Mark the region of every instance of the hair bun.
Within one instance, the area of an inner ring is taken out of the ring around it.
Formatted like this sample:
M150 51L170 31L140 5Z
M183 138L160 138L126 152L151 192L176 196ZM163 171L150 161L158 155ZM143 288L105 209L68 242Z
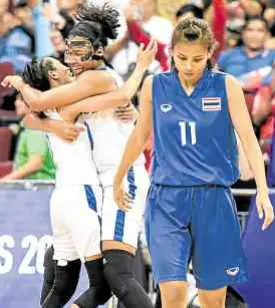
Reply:
M117 28L120 27L119 20L119 12L114 8L110 7L108 3L104 3L103 7L98 7L91 3L90 3L80 7L76 16L77 20L84 22L89 21L95 23L100 24L102 32L102 36L108 38L113 39L117 38L118 33L117 32Z

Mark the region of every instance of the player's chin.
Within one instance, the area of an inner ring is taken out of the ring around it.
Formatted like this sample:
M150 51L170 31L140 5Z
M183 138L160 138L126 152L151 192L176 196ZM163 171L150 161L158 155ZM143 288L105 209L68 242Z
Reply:
M84 69L81 67L76 67L74 68L75 67L71 68L72 71L74 76L81 75L79 74L83 73Z

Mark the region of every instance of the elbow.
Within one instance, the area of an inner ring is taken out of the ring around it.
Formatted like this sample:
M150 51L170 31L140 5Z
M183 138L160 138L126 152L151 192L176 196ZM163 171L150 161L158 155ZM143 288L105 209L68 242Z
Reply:
M45 105L41 99L39 98L35 98L37 99L28 100L28 102L27 102L30 107L32 111L39 112L45 111L48 109L44 107Z
M131 99L130 99L126 97L125 96L122 100L121 106L129 106L131 103Z
M120 91L118 99L117 103L118 102L116 107L126 106L130 104L131 104L131 100L124 91Z

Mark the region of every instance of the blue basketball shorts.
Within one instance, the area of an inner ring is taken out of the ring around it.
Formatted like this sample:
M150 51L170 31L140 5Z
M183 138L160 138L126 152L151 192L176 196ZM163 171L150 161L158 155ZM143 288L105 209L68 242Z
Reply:
M172 187L152 184L149 190L148 195L145 216L145 224L147 240L152 262L153 272L156 283L168 281L186 281L186 274L191 260L198 289L213 290L237 283L247 282L247 272L246 261L241 244L240 228L234 199L229 188L217 186L179 187Z

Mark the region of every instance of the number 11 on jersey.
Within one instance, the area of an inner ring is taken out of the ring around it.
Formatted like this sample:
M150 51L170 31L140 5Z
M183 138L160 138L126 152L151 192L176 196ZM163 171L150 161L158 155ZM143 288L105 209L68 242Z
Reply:
M188 122L180 121L179 124L181 132L181 138L182 146L185 146L187 143L187 133L189 133L190 131L191 143L192 145L196 144L197 140L196 135L196 123L194 122ZM188 128L190 129L187 129Z

